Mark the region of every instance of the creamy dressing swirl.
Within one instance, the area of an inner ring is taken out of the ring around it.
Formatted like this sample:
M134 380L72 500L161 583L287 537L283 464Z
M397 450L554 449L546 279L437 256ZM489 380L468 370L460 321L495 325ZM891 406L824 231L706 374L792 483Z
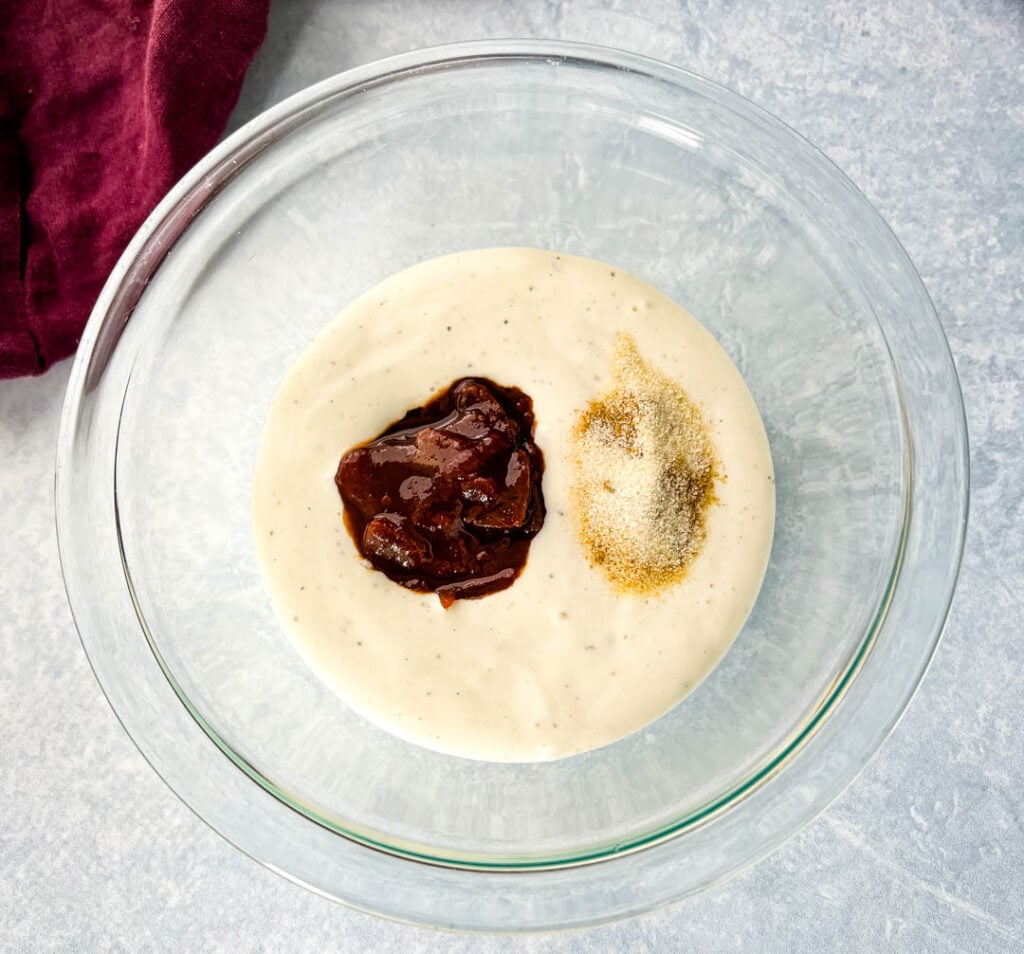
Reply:
M290 368L270 408L254 476L253 524L256 551L276 613L305 659L356 711L391 732L427 747L466 757L503 761L545 760L575 754L619 739L651 722L691 691L719 661L739 631L757 596L771 547L775 502L770 452L758 411L738 371L711 335L678 304L614 265L542 250L502 247L458 253L405 269L365 293L326 325ZM472 375L520 388L532 397L537 421L535 437L545 456L544 492L548 514L519 579L505 591L443 609L435 596L407 591L363 563L343 524L334 476L340 456L459 378ZM628 332L643 360L680 385L702 413L721 469L700 553L679 582L647 596L622 594L586 560L571 513L573 427L583 407L611 386L617 336Z

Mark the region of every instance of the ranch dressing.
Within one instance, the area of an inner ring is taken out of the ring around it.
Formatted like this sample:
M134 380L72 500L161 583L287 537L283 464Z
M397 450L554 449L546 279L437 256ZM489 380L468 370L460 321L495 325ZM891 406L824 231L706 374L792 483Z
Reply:
M774 488L770 452L758 411L738 371L710 333L675 302L611 264L535 249L501 248L469 251L425 262L390 277L354 301L325 326L289 370L270 409L254 475L253 525L256 553L276 612L304 658L358 713L401 737L448 754L498 761L546 760L575 754L616 740L650 723L690 692L723 657L753 605L767 564L774 523ZM479 376L522 389L533 399L536 441L545 455L543 490L548 512L520 577L509 589L443 609L435 596L406 590L362 562L345 526L334 478L340 456L463 376ZM616 342L625 332L647 364L679 384L702 413L720 469L702 546L683 578L655 594L623 594L589 563L572 515L573 429L583 409L613 382Z

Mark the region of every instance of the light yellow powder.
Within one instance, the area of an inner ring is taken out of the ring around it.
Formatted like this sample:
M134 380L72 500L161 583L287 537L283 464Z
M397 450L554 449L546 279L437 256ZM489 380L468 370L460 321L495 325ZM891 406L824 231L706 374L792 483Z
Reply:
M617 592L639 594L653 593L681 580L703 547L706 535L706 511L715 501L715 480L723 478L702 414L681 386L645 361L630 334L620 333L615 343L613 388L589 403L578 417L574 428L572 508L578 534L589 562L603 574Z

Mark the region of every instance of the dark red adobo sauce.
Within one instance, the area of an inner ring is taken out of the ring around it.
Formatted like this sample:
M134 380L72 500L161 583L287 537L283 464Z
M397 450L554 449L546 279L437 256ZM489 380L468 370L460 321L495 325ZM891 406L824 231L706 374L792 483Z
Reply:
M534 420L532 399L517 388L501 386L486 378L462 377L423 406L412 410L373 439L344 453L334 478L343 502L346 524L361 555L393 581L418 592L435 592L446 609L456 600L484 596L510 587L526 564L530 542L543 526L545 511L541 485L544 464L542 452L533 441Z

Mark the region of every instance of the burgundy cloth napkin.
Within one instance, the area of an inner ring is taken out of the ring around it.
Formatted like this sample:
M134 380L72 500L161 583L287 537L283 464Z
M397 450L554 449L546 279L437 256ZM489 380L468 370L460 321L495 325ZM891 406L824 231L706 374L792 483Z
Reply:
M176 180L215 144L236 101L245 71L265 35L269 0L0 0L0 378L39 373L73 352L103 282L136 229Z

